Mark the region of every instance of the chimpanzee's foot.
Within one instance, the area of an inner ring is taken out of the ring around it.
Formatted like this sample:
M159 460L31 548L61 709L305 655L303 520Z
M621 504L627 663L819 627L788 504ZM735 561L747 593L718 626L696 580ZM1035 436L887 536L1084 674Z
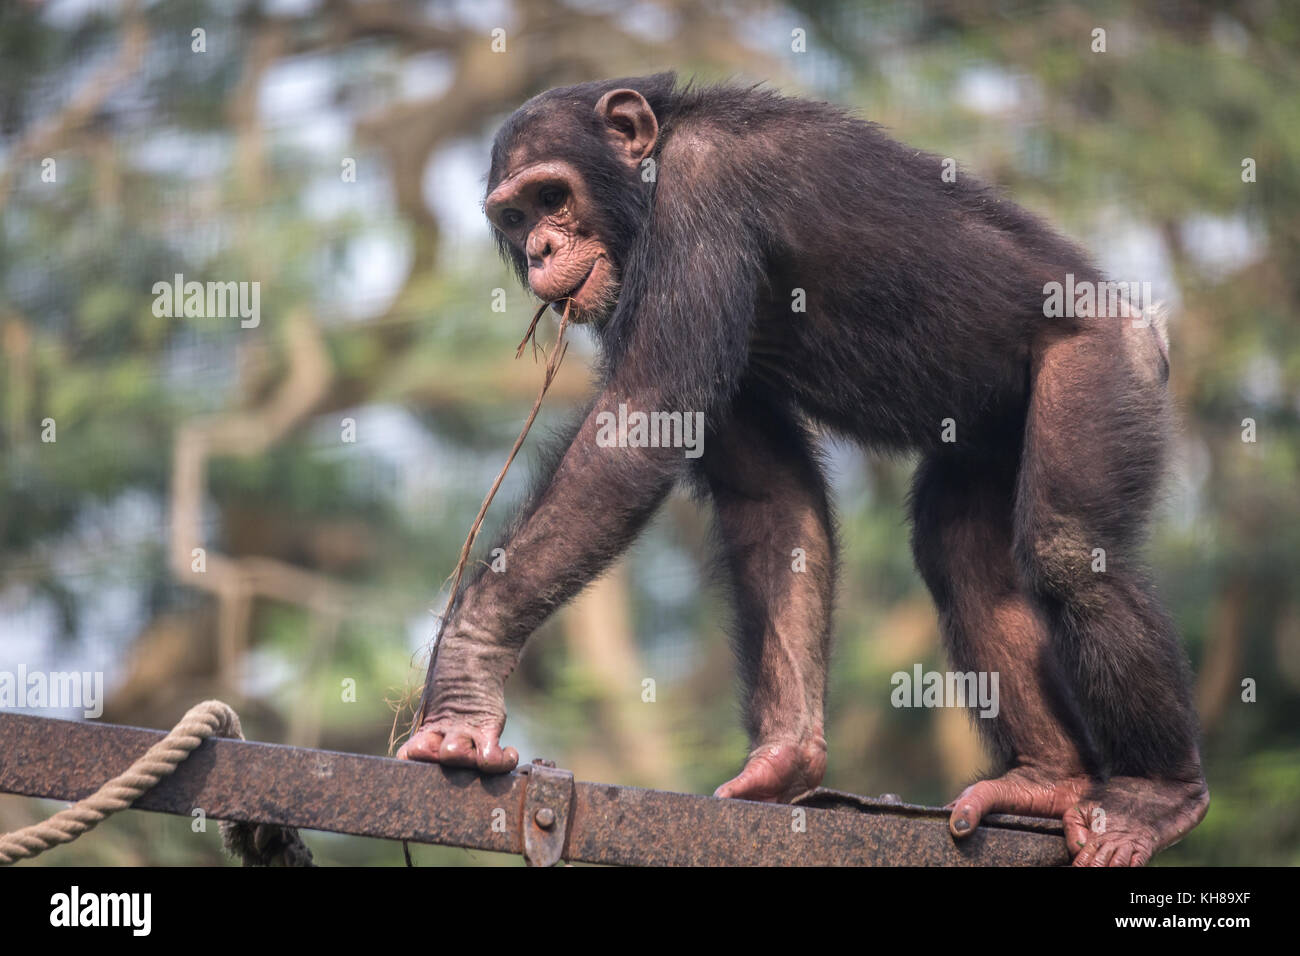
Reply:
M1091 784L1091 778L1016 768L997 778L980 781L968 787L945 808L952 809L949 824L950 830L957 839L967 836L975 829L982 817L990 813L1006 813L1062 819L1067 811L1076 805Z
M771 802L786 802L819 785L824 775L826 766L826 746L824 738L819 736L803 742L778 742L760 745L751 753L739 775L716 789L714 797Z
M1147 863L1154 854L1176 842L1199 823L1208 808L1209 795L1203 779L1183 780L1116 777L1102 783L1085 776L1062 776L1054 778L1039 771L1016 769L998 778L973 784L951 803L950 831L958 838L969 835L985 814L998 812L1063 819L1067 844L1075 866L1139 866Z
M518 753L514 747L500 747L499 738L504 725L504 719L476 723L461 717L432 717L426 719L397 752L398 759L434 762L446 765L473 768L486 773L504 773L513 770L518 762Z
M1064 821L1067 841L1076 866L1140 866L1148 862L1155 853L1176 843L1204 819L1209 803L1209 791L1203 779L1189 781L1164 778L1114 777L1065 814Z

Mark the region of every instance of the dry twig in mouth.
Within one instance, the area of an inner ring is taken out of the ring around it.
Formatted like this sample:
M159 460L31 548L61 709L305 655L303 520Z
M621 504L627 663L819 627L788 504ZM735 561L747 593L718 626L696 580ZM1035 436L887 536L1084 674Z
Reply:
M454 601L470 551L479 531L486 512L527 435L538 413L543 399L553 380L559 364L567 350L567 343L563 342L573 300L568 298L560 323L555 345L548 359L543 382L529 414L504 464L496 477L481 506L464 544L456 569L450 577L454 577L451 594ZM544 303L535 315L517 349L516 358L521 356L526 345L531 339L536 350L535 331L541 316L552 303Z
M487 511L507 472L523 443L537 415L544 397L568 348L564 338L574 299L567 297L554 346L548 357L543 382L529 414L504 464L497 475L481 505L462 548L457 565L448 579L452 581L451 592L441 620L430 663L431 673L441 642L442 633L458 594L465 567ZM538 347L535 337L536 329L541 317L554 302L546 302L538 309L516 351L516 358L520 357L529 341L533 342L535 358ZM416 713L413 731L417 729L425 714Z

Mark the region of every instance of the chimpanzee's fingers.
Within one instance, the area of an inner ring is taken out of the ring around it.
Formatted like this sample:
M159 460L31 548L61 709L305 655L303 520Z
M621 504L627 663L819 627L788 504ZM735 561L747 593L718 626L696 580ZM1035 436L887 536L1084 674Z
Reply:
M478 762L475 741L468 731L461 729L452 729L445 736L437 757L439 763L449 766L458 766L472 768L478 768Z
M496 732L488 731L474 732L473 738L477 754L476 763L479 770L488 773L504 773L513 770L518 762L518 754L515 748L501 748Z
M437 763L444 736L436 731L420 729L402 745L397 754L397 759L433 762Z

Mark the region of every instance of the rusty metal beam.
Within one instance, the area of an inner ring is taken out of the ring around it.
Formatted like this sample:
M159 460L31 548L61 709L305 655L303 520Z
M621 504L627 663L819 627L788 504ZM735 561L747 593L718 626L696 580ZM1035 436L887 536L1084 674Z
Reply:
M527 855L531 862L577 861L629 865L1060 865L1068 859L1059 822L1002 816L989 819L970 837L957 844L946 831L947 812L819 790L799 808L575 781L569 773L533 765L500 777L384 758L214 738L203 743L176 772L138 800L134 808L188 816L195 807L212 817ZM0 713L0 792L72 801L86 797L166 735L159 731Z

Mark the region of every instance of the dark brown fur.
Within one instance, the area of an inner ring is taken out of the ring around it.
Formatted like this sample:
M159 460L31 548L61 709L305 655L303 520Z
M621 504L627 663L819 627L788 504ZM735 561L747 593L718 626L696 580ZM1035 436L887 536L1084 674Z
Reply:
M1004 671L1002 715L979 723L1005 766L1034 754L1070 771L1148 777L1187 771L1195 763L1196 727L1179 638L1139 566L1139 552L1161 470L1169 427L1163 355L1152 332L1120 319L1047 319L1043 312L1045 282L1101 279L1085 252L965 173L946 184L938 158L907 147L837 108L747 87L680 89L664 74L552 90L527 103L501 130L494 145L490 192L519 151L566 159L581 170L602 214L601 230L622 282L617 305L597 330L602 349L602 389L543 469L535 490L504 538L509 574L481 573L461 592L450 616L444 698L482 722L494 721L502 681L528 634L623 551L678 480L686 478L716 505L720 538L737 606L737 641L749 729L756 743L809 739L821 734L836 560L831 511L808 428L817 424L877 450L921 454L911 501L915 561L934 595L957 669ZM709 428L704 459L692 465L678 449L597 449L594 415L621 402L643 409L703 410ZM639 91L658 119L657 183L646 183L612 155L595 103L620 86ZM529 262L504 238L501 249L526 279ZM794 547L808 553L808 572L791 573ZM1108 555L1105 574L1090 568L1095 547ZM806 313L790 309L795 288L807 293ZM945 419L956 422L957 442L940 440ZM476 646L495 664L470 664ZM437 683L431 666L425 707Z

